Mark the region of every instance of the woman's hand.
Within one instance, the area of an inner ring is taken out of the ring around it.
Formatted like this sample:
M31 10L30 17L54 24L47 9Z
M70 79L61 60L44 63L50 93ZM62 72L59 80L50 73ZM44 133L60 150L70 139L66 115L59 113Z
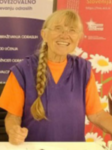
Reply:
M27 128L23 128L18 125L13 125L15 126L11 126L13 127L8 131L9 141L11 144L17 145L22 144L25 140L26 136L27 138L28 133L28 129Z
M8 135L9 139L9 141L11 144L18 145L24 142L26 137L27 137L28 133L28 129L26 128L21 127L21 117L16 116L8 112L5 118L5 125L6 131Z

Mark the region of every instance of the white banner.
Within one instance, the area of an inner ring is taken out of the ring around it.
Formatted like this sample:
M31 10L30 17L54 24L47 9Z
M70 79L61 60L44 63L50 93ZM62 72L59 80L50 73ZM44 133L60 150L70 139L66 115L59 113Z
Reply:
M16 17L27 18L42 19L44 20L52 13L53 9L53 0L0 0L0 17Z

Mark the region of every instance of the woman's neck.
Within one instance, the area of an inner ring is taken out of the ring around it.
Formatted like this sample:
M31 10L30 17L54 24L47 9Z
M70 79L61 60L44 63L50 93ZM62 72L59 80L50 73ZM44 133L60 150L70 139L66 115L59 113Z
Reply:
M66 55L58 55L54 53L50 54L52 53L49 54L48 52L48 60L52 61L53 62L59 63L64 61L67 57Z

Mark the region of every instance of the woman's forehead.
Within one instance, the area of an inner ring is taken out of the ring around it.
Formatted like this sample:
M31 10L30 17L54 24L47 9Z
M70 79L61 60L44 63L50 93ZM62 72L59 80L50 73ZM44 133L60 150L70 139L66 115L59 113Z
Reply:
M70 19L65 17L65 18L56 19L56 18L50 21L49 25L52 26L56 26L61 25L69 27L78 27L79 22L75 20L72 19L71 21Z

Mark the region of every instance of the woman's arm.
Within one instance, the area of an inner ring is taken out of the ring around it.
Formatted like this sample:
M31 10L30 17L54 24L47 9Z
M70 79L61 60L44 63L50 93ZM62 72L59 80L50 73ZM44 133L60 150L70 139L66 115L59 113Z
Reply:
M104 111L104 110L101 111L95 114L91 115L89 115L87 116L90 121L99 127L106 132L111 134L112 136L112 117L109 113Z
M27 137L28 133L28 129L26 128L22 128L21 125L21 117L16 116L10 113L7 113L5 120L5 125L6 131L8 135L9 139L9 142L16 145L20 144L24 142L26 137Z

